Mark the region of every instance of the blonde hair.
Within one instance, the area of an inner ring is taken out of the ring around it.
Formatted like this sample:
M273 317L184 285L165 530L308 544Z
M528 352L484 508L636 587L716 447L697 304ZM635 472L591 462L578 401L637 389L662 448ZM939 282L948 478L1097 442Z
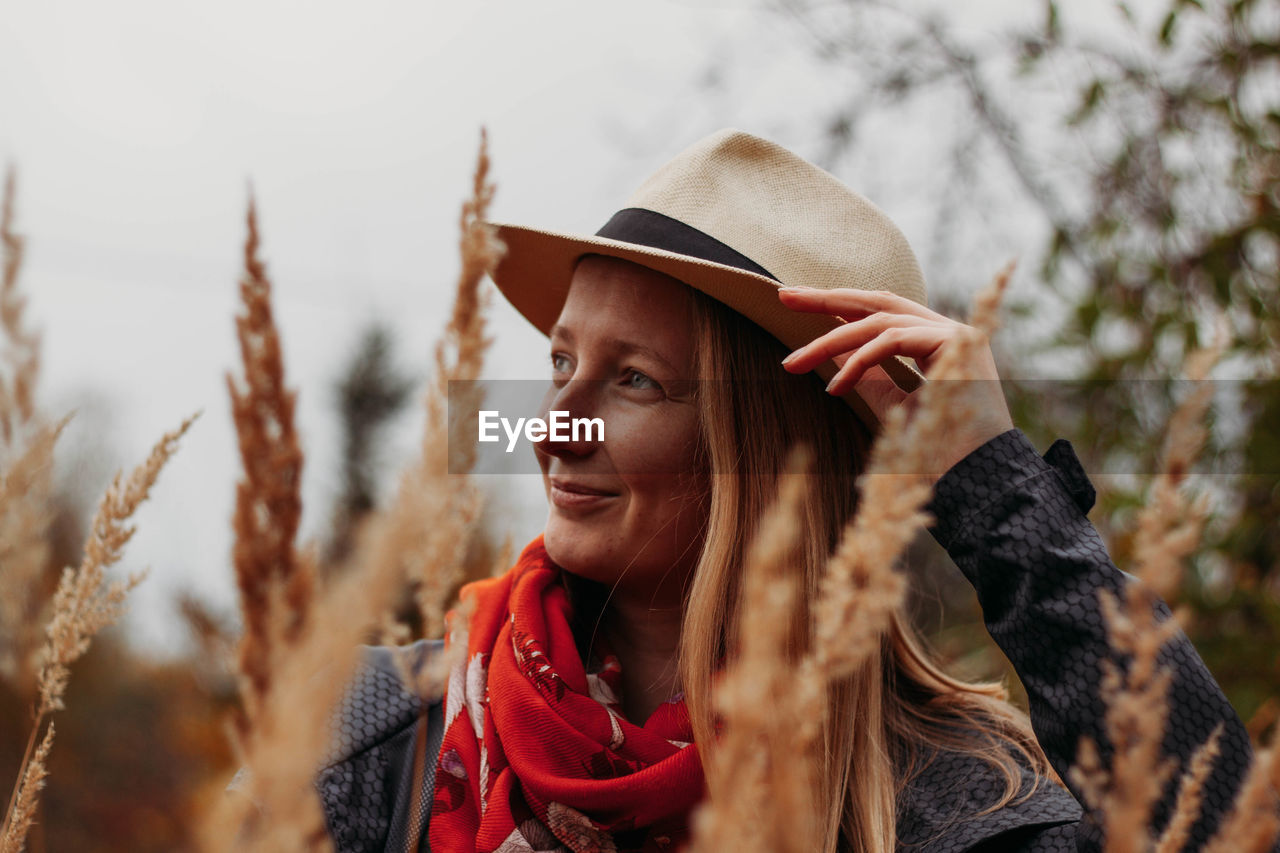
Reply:
M826 394L816 375L791 376L777 366L787 350L761 328L719 302L693 290L698 346L696 361L702 449L711 479L705 542L687 596L679 652L679 675L695 738L705 759L716 740L711 694L713 673L722 665L737 624L740 605L740 566L761 514L776 495L788 449L801 442L812 450L820 472L810 474L801 514L804 533L802 551L804 605L797 610L789 635L787 658L795 660L807 649L810 621L807 602L814 600L823 568L857 505L856 481L873 437L845 403ZM986 808L990 812L1024 795L1020 764L1032 768L1038 777L1051 772L1024 716L1007 703L1002 685L964 682L947 675L935 661L903 614L898 613L865 668L830 685L817 766L819 812L825 851L880 851L894 847L896 803L905 786L941 751L963 752L985 759L1006 781L1003 794Z

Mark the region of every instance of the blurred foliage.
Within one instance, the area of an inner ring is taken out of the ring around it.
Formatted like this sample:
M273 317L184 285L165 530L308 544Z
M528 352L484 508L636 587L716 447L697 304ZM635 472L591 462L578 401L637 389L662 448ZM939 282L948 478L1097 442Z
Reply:
M1095 478L1102 496L1091 517L1109 539L1113 556L1123 568L1129 556L1128 525L1158 458L1166 418L1186 388L1174 381L1188 352L1213 340L1218 315L1229 332L1227 352L1215 376L1249 381L1220 382L1217 421L1205 461L1218 476L1200 479L1217 514L1183 593L1191 614L1190 635L1238 710L1247 720L1280 687L1280 539L1273 520L1280 512L1280 383L1277 378L1280 290L1280 10L1274 0L1119 2L1072 7L1046 0L1037 26L979 33L953 6L859 0L781 0L778 11L811 36L818 57L856 78L856 90L827 116L828 159L860 143L857 131L877 115L905 115L917 104L947 104L954 123L937 122L936 133L950 138L951 162L936 176L938 219L969 215L975 186L1010 186L1004 207L1042 222L1044 234L1031 298L1020 305L1002 356L1002 374L1071 377L1069 384L1009 383L1014 420L1043 449L1058 435L1071 438L1088 471L1120 475ZM938 587L916 605L945 650L982 655L974 608L955 573L937 569L938 554L921 545L921 581ZM935 264L943 269L972 267L973 259L954 254ZM1020 323L1042 329L1034 340L1016 340ZM955 612L945 619L935 602L950 602ZM901 121L904 142L920 125Z
M28 850L165 851L189 847L189 829L209 796L219 796L232 762L222 720L231 698L212 696L200 679L198 662L183 657L161 664L147 662L114 631L98 636L90 652L78 663L67 695L67 709L57 717L57 742L51 756L49 780ZM13 778L30 723L28 702L0 686L0 778Z
M338 566L351 553L357 524L376 506L376 485L378 470L378 440L390 422L405 409L414 382L398 372L392 358L394 340L389 327L376 322L366 327L344 371L334 386L335 403L342 434L341 464L342 478L341 492L334 508L332 525L324 566Z
M378 508L383 469L379 452L382 439L397 419L406 413L416 381L397 370L395 357L396 341L389 326L375 321L362 330L357 344L334 386L335 412L343 438L339 466L341 474L341 488L332 510L332 523L320 568L327 575L350 569L350 561L361 525ZM487 500L478 523L472 529L461 584L491 574L501 552ZM392 617L407 630L403 640L422 638L425 632L414 596L416 585L410 581L398 591ZM375 634L369 637L369 642L386 642L392 639Z

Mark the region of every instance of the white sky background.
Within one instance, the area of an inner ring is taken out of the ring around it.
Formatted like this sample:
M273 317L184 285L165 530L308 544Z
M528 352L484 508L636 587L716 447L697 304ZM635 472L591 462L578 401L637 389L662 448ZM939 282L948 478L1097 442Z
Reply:
M547 2L191 2L123 0L115 3L6 3L0 35L0 157L19 167L18 227L29 239L22 284L45 342L40 398L47 413L81 410L64 439L62 458L91 495L100 494L114 468L136 465L160 434L197 409L205 410L139 515L139 533L126 551L125 569L150 566L152 575L131 597L130 631L146 647L160 652L186 640L171 601L179 589L191 589L228 611L234 607L229 520L239 471L223 374L237 364L233 325L248 180L255 190L290 384L301 392L298 419L306 454L304 538L321 532L338 488L338 437L331 387L366 321L380 318L394 325L400 364L423 378L456 273L456 216L473 168L479 126L488 126L498 190L494 218L590 233L599 227L653 168L704 134L730 124L759 133L811 157L821 145L822 128L803 119L844 93L849 81L817 73L801 38L754 4ZM486 374L490 379L544 376L544 339L499 299L492 316L497 340ZM538 479L523 476L509 490L504 509L518 544L539 531L545 510ZM420 418L415 398L414 414L398 427L386 457L391 471L409 459ZM1034 5L1010 0L966 5L973 27ZM865 188L913 237L919 226L909 201L896 205ZM732 69L714 92L699 83L715 63ZM881 164L862 162L858 170L872 176Z

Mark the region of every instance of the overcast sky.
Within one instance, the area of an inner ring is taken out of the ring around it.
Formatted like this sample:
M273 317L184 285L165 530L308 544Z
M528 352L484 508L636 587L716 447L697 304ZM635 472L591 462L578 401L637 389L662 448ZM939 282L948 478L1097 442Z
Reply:
M197 409L205 411L139 516L139 534L126 552L126 568L151 567L152 575L132 598L131 632L156 650L183 640L170 600L187 587L228 609L233 608L228 527L238 467L223 374L237 364L232 321L248 184L256 193L290 382L300 393L299 421L306 453L304 537L321 531L336 490L337 436L330 389L364 322L381 318L397 331L401 364L423 376L455 275L456 210L468 187L480 125L489 127L497 192L495 219L587 232L597 229L652 169L700 136L724 126L742 126L810 156L819 149L823 132L803 118L840 94L847 80L817 74L798 37L753 3L391 2L63 2L7 3L0 35L0 157L19 168L18 226L30 245L22 283L45 344L39 399L50 415L79 409L62 450L71 474L98 495L114 468L136 464L160 434ZM543 375L542 338L505 304L495 303L491 379ZM536 534L545 513L536 477L516 483L504 509L517 542ZM397 430L390 462L405 462L420 418ZM973 6L972 27L1014 4L992 1ZM912 210L888 208L912 237ZM733 70L710 88L708 71L716 66ZM79 448L98 448L104 463L88 463Z

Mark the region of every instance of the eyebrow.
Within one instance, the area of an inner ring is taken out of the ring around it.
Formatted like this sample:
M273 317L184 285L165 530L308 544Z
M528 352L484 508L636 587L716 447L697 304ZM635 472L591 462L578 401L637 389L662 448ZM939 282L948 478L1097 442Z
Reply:
M637 342L628 341L614 337L603 338L603 343L618 352L629 354L633 353L645 355L658 361L673 373L679 373L670 361L653 348ZM559 336L571 344L575 343L576 339L572 332L566 327L558 323L549 330L549 339Z

